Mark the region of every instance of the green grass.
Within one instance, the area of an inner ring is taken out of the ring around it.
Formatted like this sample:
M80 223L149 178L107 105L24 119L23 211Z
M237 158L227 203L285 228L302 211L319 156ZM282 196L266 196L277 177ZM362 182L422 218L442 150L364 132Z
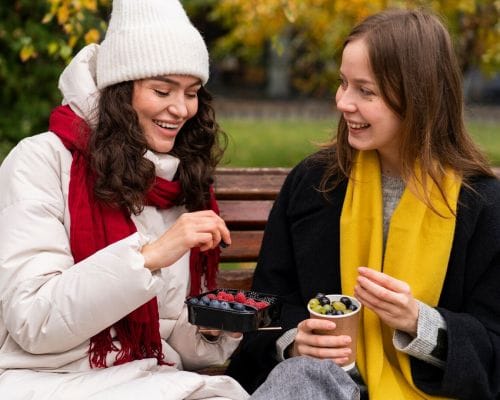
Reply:
M490 161L493 165L500 166L500 122L476 122L469 122L467 126L475 141L479 146L487 155Z
M284 120L260 119L222 119L220 123L222 128L227 134L229 138L229 144L223 160L224 166L252 167L290 167L318 148L317 143L324 142L331 138L336 126L336 121L327 119L311 120L288 119Z
M252 167L270 167L277 166L290 167L296 164L305 157L318 149L316 144L327 141L336 130L336 121L323 119L315 120L272 120L232 119L221 119L220 124L229 136L229 144L223 160L224 166ZM500 165L500 122L487 122L469 121L467 126L476 143L488 156L493 165Z

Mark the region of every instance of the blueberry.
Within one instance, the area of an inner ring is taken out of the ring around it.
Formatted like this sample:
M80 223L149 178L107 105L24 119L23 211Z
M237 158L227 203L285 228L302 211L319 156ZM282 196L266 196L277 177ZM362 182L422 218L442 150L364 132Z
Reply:
M228 302L224 301L220 302L220 308L223 309L230 309L230 306Z
M194 305L199 303L199 302L198 298L194 297L193 297L189 299L188 302L189 304L193 304Z
M201 297L201 298L199 302L204 304L205 305L209 305L211 300L209 298L206 294L205 296Z
M319 301L322 306L329 305L330 305L330 300L325 296L320 298L319 297Z
M318 292L315 297L315 298L319 299L323 297L325 297L325 295L323 293L319 292Z
M213 308L220 308L221 306L221 305L220 301L214 299L210 301L209 306Z
M233 309L239 311L244 311L245 309L245 308L244 304L240 303L233 303L232 306Z
M347 308L352 304L351 299L347 297L343 296L344 297L341 297L339 301L343 303L346 307Z
M352 302L350 306L348 306L348 309L352 311L356 311L358 307L354 304Z

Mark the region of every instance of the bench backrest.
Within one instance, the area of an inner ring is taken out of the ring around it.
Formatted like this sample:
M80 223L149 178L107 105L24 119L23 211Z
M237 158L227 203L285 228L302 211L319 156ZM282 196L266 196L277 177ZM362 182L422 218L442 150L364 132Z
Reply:
M221 263L236 263L247 262L256 263L264 230L271 207L290 169L286 168L220 168L216 171L214 187L217 199L219 204L221 217L225 220L231 233L232 245L222 250L221 257ZM230 270L221 269L218 278L217 287L224 288L249 289L253 273L253 267Z

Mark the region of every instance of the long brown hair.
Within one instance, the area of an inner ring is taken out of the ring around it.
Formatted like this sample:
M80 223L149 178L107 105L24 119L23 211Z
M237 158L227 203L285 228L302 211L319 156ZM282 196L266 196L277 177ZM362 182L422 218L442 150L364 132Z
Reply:
M466 187L470 177L477 175L494 176L485 157L469 136L464 124L461 74L448 31L438 17L424 10L403 10L389 9L369 17L353 29L345 41L344 46L355 40L363 40L368 48L370 65L383 100L402 120L401 142L402 177L405 181L420 180L424 189L425 202L432 208L426 188L426 176L435 182L444 198L442 183L446 167L451 167L462 179ZM341 115L336 136L315 158L326 164L326 170L320 185L320 190L327 193L350 175L356 150L348 144L348 129L345 119ZM416 177L414 167L418 162L424 176Z
M145 136L139 124L138 117L132 105L133 81L126 81L102 89L97 112L98 122L90 137L88 149L92 171L96 178L94 192L97 199L105 203L127 209L129 213L139 214L144 206L145 194L154 183L155 169L153 163L144 157L148 147ZM181 159L176 176L181 183L183 195L179 200L179 204L184 204L189 211L205 209L209 198L209 188L212 183L214 170L221 158L227 142L227 137L216 122L214 112L211 105L212 95L202 86L198 92L199 104L197 114L185 123L176 139L174 147L170 154Z

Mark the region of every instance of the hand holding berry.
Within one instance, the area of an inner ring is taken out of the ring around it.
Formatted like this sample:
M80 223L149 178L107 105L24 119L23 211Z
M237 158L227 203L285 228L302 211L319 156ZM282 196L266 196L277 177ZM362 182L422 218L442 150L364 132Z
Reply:
M215 248L222 241L227 244L231 243L230 233L225 223L220 216L210 210L199 211L182 214L170 228L161 236L157 240L143 246L141 252L145 260L145 266L153 271L164 267L168 267L179 259L190 249L194 247L199 247L200 251L204 251Z
M410 286L405 282L396 279L386 274L361 266L358 270L359 274L355 288L355 296L363 305L377 314L382 321L390 327L407 333L415 337L417 333L418 316L419 312L418 303L412 295Z

